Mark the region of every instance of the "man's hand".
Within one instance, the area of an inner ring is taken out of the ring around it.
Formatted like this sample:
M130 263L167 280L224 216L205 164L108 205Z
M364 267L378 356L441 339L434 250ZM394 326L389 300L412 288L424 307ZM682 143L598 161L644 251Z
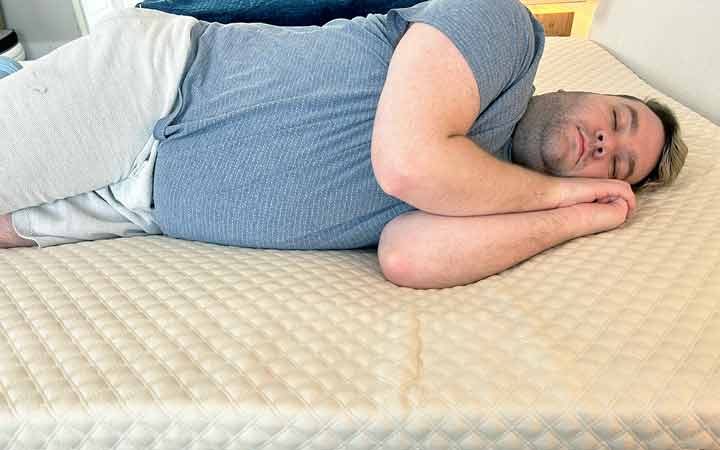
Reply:
M627 202L624 198L619 197L611 200L604 200L592 203L581 203L562 209L568 214L567 219L578 224L582 230L578 235L586 235L609 231L616 228L625 223L629 209Z
M613 204L614 200L620 199L624 200L626 207L626 214L623 218L623 222L627 218L632 216L636 208L636 202L635 195L629 183L621 180L590 178L563 178L557 177L558 194L557 197L559 200L558 207L565 207L580 204L591 204L593 210L601 211L604 208L596 208L600 204ZM614 208L619 209L618 204L614 204Z

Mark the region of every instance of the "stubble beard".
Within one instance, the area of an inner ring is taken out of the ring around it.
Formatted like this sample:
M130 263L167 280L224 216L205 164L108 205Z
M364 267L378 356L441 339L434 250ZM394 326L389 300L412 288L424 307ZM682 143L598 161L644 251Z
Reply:
M567 119L567 115L557 109L551 119L543 128L542 134L540 140L540 155L547 172L552 175L557 176L562 176L565 171L563 170L564 154L557 152L557 145L559 145L560 137Z
M569 117L568 111L569 103L564 101L562 96L568 93L553 93L533 98L526 114L518 125L519 129L518 142L513 146L520 146L525 155L520 162L524 165L529 166L529 168L556 176L562 176L566 171L562 168L566 155L562 152L558 152L558 147L562 142L563 132Z

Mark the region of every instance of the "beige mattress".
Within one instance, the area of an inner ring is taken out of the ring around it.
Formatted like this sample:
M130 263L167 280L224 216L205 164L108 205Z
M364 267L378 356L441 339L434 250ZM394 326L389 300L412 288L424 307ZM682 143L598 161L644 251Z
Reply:
M0 250L0 449L481 449L720 449L720 128L652 89L595 43L564 38L549 38L537 83L538 93L559 88L659 96L677 109L690 149L686 170L674 187L639 197L638 215L622 229L571 241L491 278L467 286L427 291L396 287L382 278L375 251L282 251L235 248L155 236L88 242L47 248Z

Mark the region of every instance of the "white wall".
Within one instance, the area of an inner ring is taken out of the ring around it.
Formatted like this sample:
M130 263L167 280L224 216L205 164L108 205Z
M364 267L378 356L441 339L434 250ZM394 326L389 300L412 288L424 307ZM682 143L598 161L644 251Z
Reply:
M720 0L599 0L589 37L601 44L650 84L718 124L720 120Z
M15 29L26 51L28 59L35 59L76 38L81 35L75 16L72 0L0 0L5 21L5 27Z

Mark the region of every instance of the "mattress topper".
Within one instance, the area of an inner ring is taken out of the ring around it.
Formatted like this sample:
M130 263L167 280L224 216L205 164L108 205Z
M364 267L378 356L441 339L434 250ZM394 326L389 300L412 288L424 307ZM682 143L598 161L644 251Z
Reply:
M650 87L595 43L567 38L549 38L536 83L539 93L559 88L658 97L677 111L690 151L684 171L673 186L638 196L638 213L624 226L611 232L580 238L556 247L495 276L466 286L437 290L399 288L383 279L375 250L323 251L287 251L238 248L153 236L87 242L44 248L0 250L0 448L247 449L343 448L594 449L599 448L720 449L720 244L719 169L720 128Z

